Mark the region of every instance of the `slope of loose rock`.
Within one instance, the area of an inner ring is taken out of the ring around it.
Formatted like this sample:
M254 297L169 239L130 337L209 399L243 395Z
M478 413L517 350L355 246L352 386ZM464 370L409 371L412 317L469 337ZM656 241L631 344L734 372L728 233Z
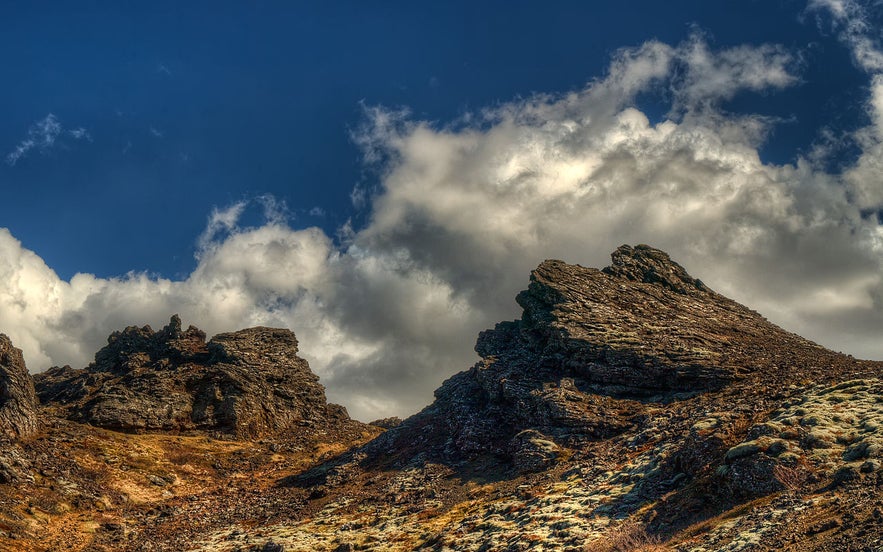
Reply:
M883 436L883 363L863 361L830 351L771 324L760 315L712 291L663 252L646 246L621 246L603 271L547 260L532 273L529 288L517 296L524 315L480 334L476 346L481 361L442 384L432 405L407 420L378 420L374 426L333 423L309 377L298 371L294 336L263 328L218 336L208 343L197 329L181 331L179 321L158 332L133 327L115 336L87 370L58 369L40 380L39 393L50 401L43 415L61 414L74 420L123 419L150 413L151 429L172 429L182 435L117 433L62 419L16 449L17 458L34 476L0 488L0 503L28 502L26 508L0 507L0 548L19 549L266 551L434 550L694 551L741 550L839 551L883 549ZM270 388L291 415L244 407L234 388L265 399ZM300 375L303 395L297 395L273 365ZM298 428L247 441L273 423ZM96 398L110 392L122 396L102 405ZM241 440L213 440L218 430ZM166 402L147 391L161 385ZM132 398L145 404L127 410ZM187 428L212 430L185 435Z

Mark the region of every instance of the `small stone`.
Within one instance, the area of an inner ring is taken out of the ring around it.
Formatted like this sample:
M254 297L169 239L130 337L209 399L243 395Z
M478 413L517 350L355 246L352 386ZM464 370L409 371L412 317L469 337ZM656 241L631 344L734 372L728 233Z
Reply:
M808 534L812 535L824 532L829 531L836 528L841 526L841 521L835 518L834 518L818 523L808 529Z
M543 434L535 430L524 430L515 436L510 442L509 447L516 470L521 473L526 473L540 471L548 468L554 463L560 452L560 447Z
M147 474L146 478L154 485L161 487L163 487L169 484L169 482L162 478L158 476L151 474Z

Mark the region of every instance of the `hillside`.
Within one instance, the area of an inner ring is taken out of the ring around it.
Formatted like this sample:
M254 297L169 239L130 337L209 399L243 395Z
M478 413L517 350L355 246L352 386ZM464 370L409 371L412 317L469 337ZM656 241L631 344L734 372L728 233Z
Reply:
M0 350L0 368L14 390L0 396L0 421L7 439L0 453L0 550L324 550L342 552L353 550L876 550L883 547L883 364L835 353L772 324L759 314L711 290L661 251L641 245L618 247L609 266L599 271L550 259L533 271L528 288L517 296L523 316L481 333L476 344L478 364L449 378L436 392L435 401L410 419L367 425L351 420L342 407L327 404L322 387L297 352L297 341L288 330L257 328L206 338L196 327L183 330L177 316L162 330L132 327L113 334L88 368L57 368L35 377L37 401L11 344Z

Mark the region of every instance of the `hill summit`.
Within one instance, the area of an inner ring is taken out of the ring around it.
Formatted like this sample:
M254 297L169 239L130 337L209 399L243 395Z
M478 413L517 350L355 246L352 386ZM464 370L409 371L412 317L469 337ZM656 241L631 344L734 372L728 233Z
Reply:
M211 338L192 326L184 331L177 315L162 330L133 326L112 334L86 369L55 368L34 378L42 407L34 406L19 354L0 336L0 376L12 392L0 406L0 419L7 432L0 455L0 548L15 550L190 550L215 551L492 550L637 551L797 550L804 551L879 550L883 545L883 365L830 351L774 325L759 314L712 290L662 251L642 244L615 249L610 266L598 270L555 260L542 261L517 299L523 315L480 333L475 346L480 361L441 384L431 405L404 421L389 419L366 425L349 419L342 407L326 404L323 388L297 353L297 340L289 330L256 327Z
M564 445L609 438L639 427L648 409L694 398L690 405L708 400L699 396L712 391L747 387L758 401L781 392L796 379L814 376L832 378L849 360L776 326L757 313L711 290L661 251L645 245L623 245L612 254L612 265L599 270L547 259L532 272L529 287L515 298L524 310L520 320L503 322L479 335L475 348L482 360L471 369L453 376L436 391L436 402L384 438L401 438L402 449L419 442L447 458L467 458L488 452L507 457L507 451L520 455L521 431L530 430L535 438Z
M180 318L175 314L167 326L155 332L148 326L132 326L109 335L107 345L96 353L94 362L84 369L54 368L36 377L38 395L44 404L56 405L68 418L100 427L123 430L209 430L242 438L253 438L295 430L301 431L350 422L344 407L327 404L323 387L304 359L297 356L298 342L291 330L258 327L218 335L206 342L204 332L192 326L183 331Z

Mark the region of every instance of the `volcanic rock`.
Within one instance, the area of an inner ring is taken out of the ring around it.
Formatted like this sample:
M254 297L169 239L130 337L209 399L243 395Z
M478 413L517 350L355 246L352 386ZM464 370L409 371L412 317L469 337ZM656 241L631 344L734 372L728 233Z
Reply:
M518 294L517 301L524 309L521 320L500 323L479 335L475 349L482 358L475 366L450 378L435 392L436 402L380 440L386 449L425 447L446 458L463 459L489 453L514 461L513 437L531 429L562 447L619 436L646 419L648 406L664 405L696 397L746 379L770 376L768 383L784 382L781 368L830 364L840 357L803 338L780 329L755 312L711 290L663 252L645 245L622 245L612 255L612 264L600 271L549 259L532 272L528 289Z
M0 333L0 432L9 437L23 437L33 433L38 429L37 410L37 402L33 382L26 369L21 350L15 348L8 337Z
M369 425L381 428L386 430L393 429L399 426L403 421L400 417L393 416L379 419L369 422Z
M883 539L883 362L864 361L828 350L772 325L760 315L716 293L659 250L641 245L616 249L611 266L598 271L554 260L541 263L518 298L524 315L480 334L476 348L482 360L439 387L434 403L408 420L379 419L370 426L348 420L342 407L325 404L323 390L297 353L297 341L289 331L259 328L217 336L209 342L195 327L184 331L177 316L160 332L134 327L115 333L87 369L57 368L38 378L47 423L37 435L5 447L0 456L0 546L3 550L250 550L254 549L335 551L358 550L682 550L699 551L772 549L809 551L878 550ZM105 431L53 415L124 429L206 430L241 436L275 434L267 438L234 442L191 435Z
M321 427L350 419L343 407L327 403L323 388L305 360L297 356L297 339L290 330L259 327L218 335L206 344L204 332L192 326L182 331L180 318L175 314L167 326L155 333L150 327L130 327L110 335L107 345L96 353L94 362L84 369L54 368L37 376L37 391L42 402L60 406L70 419L101 427L124 430L213 430L243 438L252 438L305 427Z

